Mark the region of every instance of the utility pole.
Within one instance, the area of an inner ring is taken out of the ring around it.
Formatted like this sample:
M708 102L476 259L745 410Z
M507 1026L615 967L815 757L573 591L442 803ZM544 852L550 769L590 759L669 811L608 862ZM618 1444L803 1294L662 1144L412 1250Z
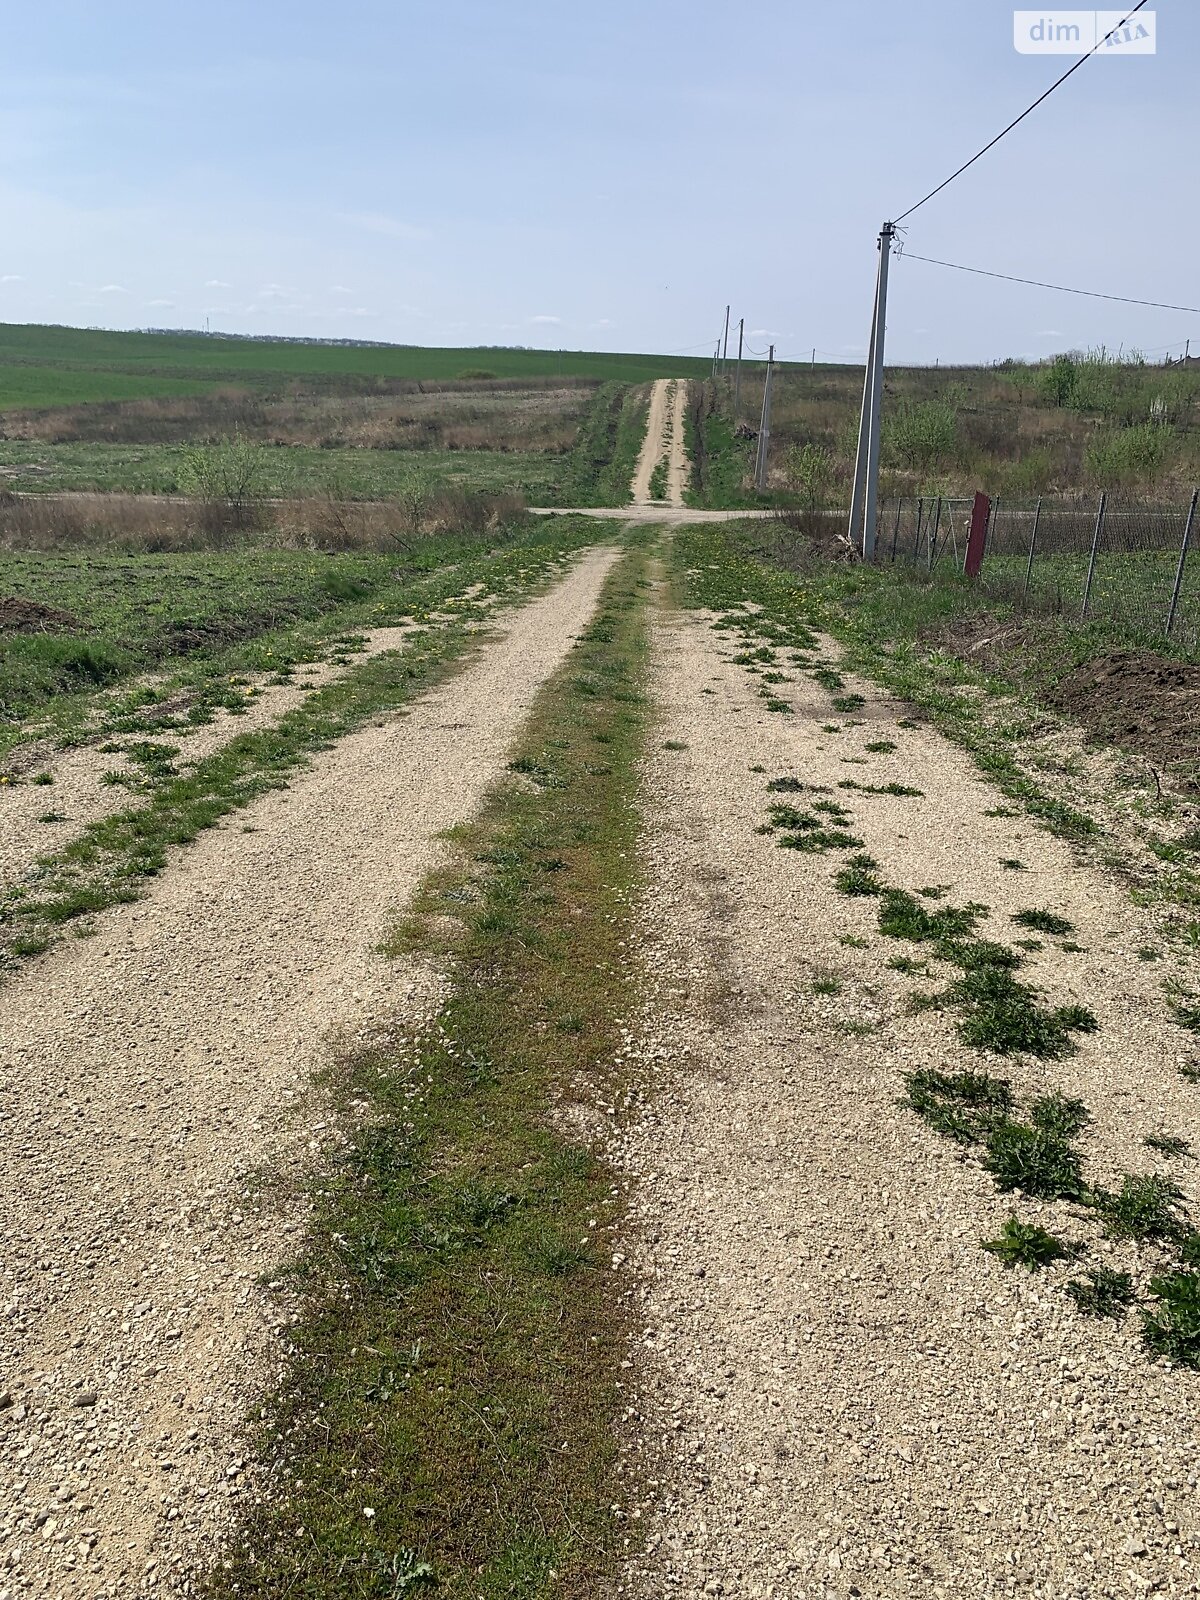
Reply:
M852 543L860 546L866 561L874 557L878 497L878 478L886 322L888 271L895 226L889 220L881 230L878 243L879 255L875 303L861 417L849 535Z
M762 413L758 441L755 478L756 489L761 493L766 490L770 427L770 417L774 354L774 345L770 344L764 389Z
M725 323L722 354L722 376L724 374L727 361L730 315L731 306L727 305L725 319Z
M739 320L738 339L738 350L735 371L735 381L733 411L733 417L735 430L740 420L740 382L744 331L744 316Z
M712 372L712 378L715 383L718 364L720 357L720 341L718 340L714 353Z
M811 370L815 372L815 361L816 349L814 346L812 352L811 366Z

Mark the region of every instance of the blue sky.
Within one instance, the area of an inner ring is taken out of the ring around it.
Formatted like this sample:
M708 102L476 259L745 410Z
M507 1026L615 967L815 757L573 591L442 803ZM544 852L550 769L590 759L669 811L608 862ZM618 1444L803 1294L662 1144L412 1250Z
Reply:
M757 0L740 6L708 0L494 0L191 3L42 3L6 9L0 125L0 319L117 327L176 326L415 342L670 351L712 344L729 300L758 348L773 338L782 354L862 357L869 317L876 233L1002 127L1070 62L1014 52L1011 8L991 0ZM1061 283L1188 305L1200 303L1195 114L1200 14L1190 0L1157 0L1159 55L1090 63L978 166L910 220L911 251ZM1200 316L1106 305L901 262L893 273L889 360L980 359L1098 344L1200 349Z

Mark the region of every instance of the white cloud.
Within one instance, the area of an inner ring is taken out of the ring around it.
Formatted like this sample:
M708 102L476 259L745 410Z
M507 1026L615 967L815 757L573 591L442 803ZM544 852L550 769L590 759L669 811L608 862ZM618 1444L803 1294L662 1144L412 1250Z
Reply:
M328 293L340 296L352 296L354 291L344 285L336 284L329 288Z
M430 230L381 213L364 212L342 214L338 220L369 232L388 237L413 241L426 241L432 237Z
M100 287L97 292L104 294L125 294L129 292L124 286L117 284L107 284Z
M24 281L23 276L18 274L6 274L0 277L0 283L12 283Z
M528 318L531 325L561 325L563 319L557 315L539 314Z
M152 308L175 308L176 301L164 298L155 298L147 302L147 305Z
M354 307L340 309L339 315L352 317L371 318L377 316L378 313L370 309L363 307Z
M206 281L204 285L205 288L227 289L233 286L228 282L214 278Z
M1061 330L1052 330L1041 330L1035 333L1034 337L1039 338L1061 338L1065 336Z

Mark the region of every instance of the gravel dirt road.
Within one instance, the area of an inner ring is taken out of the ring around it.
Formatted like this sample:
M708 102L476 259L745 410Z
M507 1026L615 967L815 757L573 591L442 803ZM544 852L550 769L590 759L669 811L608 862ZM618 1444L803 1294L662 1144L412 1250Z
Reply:
M338 743L282 791L266 795L176 856L143 902L104 914L95 938L61 944L5 986L0 1024L0 1210L4 1280L0 1297L0 1595L118 1596L177 1586L197 1550L209 1545L243 1471L242 1421L285 1333L257 1279L283 1261L300 1218L281 1213L260 1173L291 1168L332 1137L308 1088L313 1071L328 1059L331 1040L405 1009L405 983L376 947L395 914L442 854L438 833L472 815L541 686L589 619L616 552L592 550L543 596L507 617L499 634L440 689Z
M1154 911L1135 906L1121 884L1009 809L961 752L867 684L848 683L867 698L849 725L808 676L773 687L795 714L771 713L729 641L695 616L669 616L659 635L653 683L662 708L661 741L649 767L647 956L656 984L641 1050L659 1087L642 1119L617 1138L616 1155L632 1182L636 1240L629 1265L640 1296L641 1447L661 1488L646 1551L624 1573L620 1592L650 1600L677 1593L761 1598L1038 1595L1043 1600L1197 1594L1200 1569L1200 1375L1152 1363L1135 1323L1085 1319L1063 1290L1071 1263L1036 1274L1006 1268L979 1248L1015 1209L1146 1281L1156 1247L1101 1242L1082 1209L1001 1195L980 1164L898 1104L906 1071L986 1065L1021 1089L1081 1095L1095 1117L1083 1143L1088 1178L1110 1183L1119 1170L1172 1172L1195 1202L1195 1166L1144 1149L1144 1136L1167 1129L1200 1145L1200 1090L1176 1070L1197 1049L1166 1013L1159 970L1137 958L1139 946L1159 944ZM1013 941L1013 910L1048 906L1074 920L1079 952L1048 938L1023 973L1059 1003L1086 1001L1101 1023L1072 1060L1041 1064L982 1057L959 1043L949 1015L907 1009L914 981L886 964L914 947L878 936L875 900L843 897L832 883L843 857L782 850L761 827L778 775L830 786L890 884L949 888L947 903L986 902L986 936ZM924 797L877 796L837 790L843 779L919 787Z
M682 507L688 469L684 426L687 386L686 381L655 380L651 394L646 433L632 485L633 502L638 508ZM668 469L665 502L652 500L651 482L655 469L665 457Z

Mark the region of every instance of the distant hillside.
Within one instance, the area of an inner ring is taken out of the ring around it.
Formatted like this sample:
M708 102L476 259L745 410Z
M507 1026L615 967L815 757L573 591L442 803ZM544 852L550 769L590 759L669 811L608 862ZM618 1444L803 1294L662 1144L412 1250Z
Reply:
M43 325L0 324L0 411L198 392L214 384L273 389L301 380L319 387L369 389L373 380L447 380L483 377L545 379L572 377L638 383L662 376L702 376L711 369L708 358L545 350L505 347L443 348L290 338L278 339L171 331L122 332Z

